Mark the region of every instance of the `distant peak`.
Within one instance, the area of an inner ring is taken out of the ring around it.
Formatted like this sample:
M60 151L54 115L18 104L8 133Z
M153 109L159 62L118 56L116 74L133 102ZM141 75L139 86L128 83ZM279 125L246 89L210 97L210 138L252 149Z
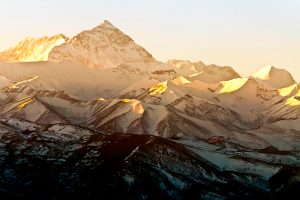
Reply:
M142 67L151 66L156 62L152 55L143 48L138 45L127 35L120 30L107 20L105 20L100 24L93 28L81 32L70 39L63 45L53 48L49 54L49 60L53 62L70 62L82 64L94 68L112 68L121 65L137 66Z
M268 65L264 67L260 70L264 70L269 73L270 73L275 70L283 70L278 68L277 68L272 65Z
M256 78L263 80L269 80L271 75L274 71L281 71L287 73L289 73L286 70L277 68L271 65L268 65L264 67L259 70L253 74L253 77Z
M104 20L100 25L95 28L104 28L117 29L112 23L107 20Z
M267 81L269 86L270 86L274 88L281 88L289 86L295 83L295 81L291 75L287 70L274 67L274 66L269 65L262 68L252 75L252 77L260 80Z
M107 20L104 20L103 24L110 25L112 25L112 23Z

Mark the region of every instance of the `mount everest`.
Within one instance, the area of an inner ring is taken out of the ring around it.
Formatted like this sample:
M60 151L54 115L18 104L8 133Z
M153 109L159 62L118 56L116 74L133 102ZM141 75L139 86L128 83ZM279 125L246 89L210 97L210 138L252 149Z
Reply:
M272 180L283 170L297 171L288 179L299 180L300 153L300 87L289 72L269 65L248 77L242 77L232 68L228 66L207 65L202 62L193 62L173 59L165 63L155 60L152 55L109 22L105 21L98 26L70 38L60 34L49 38L45 37L38 39L28 38L12 48L0 53L0 125L0 145L2 145L0 164L1 168L0 195L9 195L15 193L26 196L36 188L29 185L27 189L22 190L20 186L11 188L7 183L8 178L21 176L20 166L31 164L36 168L40 166L31 159L25 159L28 155L38 158L38 163L44 163L43 158L66 159L62 163L74 158L82 170L91 168L108 169L97 163L95 156L90 160L79 156L81 151L100 156L103 163L110 163L115 155L119 159L116 165L127 170L120 172L119 168L112 172L113 176L124 181L124 185L116 183L118 190L128 189L129 198L141 198L144 194L149 198L154 198L149 190L144 191L137 186L140 180L149 180L131 167L135 166L150 173L163 175L163 180L151 180L152 185L161 197L176 199L188 198L190 193L196 191L197 197L205 199L225 199L262 197L271 199L280 196L291 187L299 185L299 181L278 182L279 186L274 189ZM115 152L110 148L126 149L127 153L119 157L118 153L108 157L101 157L104 150ZM7 145L16 149L24 149L23 153L15 151L7 152ZM129 137L138 142L132 146L125 142ZM103 145L113 140L121 143L115 146ZM20 167L9 162L10 156L14 157ZM27 181L37 184L37 179L30 175ZM208 187L206 191L197 191L196 187ZM55 167L60 168L63 164L49 162ZM233 192L225 193L227 183ZM17 186L17 179L12 179L10 184ZM64 184L65 178L58 177L60 184ZM8 165L12 174L4 173ZM63 156L67 151L72 152L72 156ZM51 142L62 143L65 149ZM146 188L150 182L144 181ZM68 196L70 191L63 190ZM136 163L148 163L143 166ZM185 175L184 169L190 170ZM102 185L111 184L103 181ZM95 148L86 150L87 146ZM59 149L56 154L53 149ZM139 191L132 196L133 191ZM168 163L175 163L171 167Z

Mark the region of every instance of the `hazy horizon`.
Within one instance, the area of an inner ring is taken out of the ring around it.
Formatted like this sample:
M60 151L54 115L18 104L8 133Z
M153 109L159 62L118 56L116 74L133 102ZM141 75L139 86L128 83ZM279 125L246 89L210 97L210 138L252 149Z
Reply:
M82 31L96 26L106 19L132 38L152 54L157 60L164 61L171 59L179 59L195 61L202 61L208 64L227 65L231 66L242 75L248 76L265 65L273 65L279 68L288 69L298 82L300 78L300 58L298 54L300 50L300 0L289 0L285 1L275 0L267 0L263 2L257 0L240 2L236 0L229 0L225 2L220 0L185 1L171 0L162 1L154 0L139 1L135 0L127 1L118 0L110 1L106 0L98 1L69 0L61 1L56 0L44 1L31 0L22 2L15 0L0 2L0 21L2 26L0 33L0 52L16 44L21 40L28 36L36 37L51 36L60 32L71 37Z

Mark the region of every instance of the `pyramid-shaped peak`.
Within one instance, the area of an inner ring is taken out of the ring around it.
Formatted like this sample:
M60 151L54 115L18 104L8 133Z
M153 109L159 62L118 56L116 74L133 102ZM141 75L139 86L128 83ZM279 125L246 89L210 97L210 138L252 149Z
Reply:
M277 68L271 65L267 65L269 66L266 66L262 68L256 72L252 75L255 79L256 78L263 80L267 80L271 79L273 74L279 73L290 74L289 72L284 69Z
M121 65L145 67L156 65L156 62L152 55L143 48L135 43L130 37L114 26L109 21L105 20L99 25L89 30L84 30L69 40L63 45L58 46L51 51L49 55L49 60L53 62L69 62L82 64L94 68L112 68Z
M110 21L106 20L105 20L101 23L99 23L101 24L95 27L97 29L119 29L115 27Z
M270 73L272 69L273 68L274 68L273 66L269 65L270 66L266 66L260 69L252 75L253 77L258 78L264 80L268 80L269 78Z
M81 45L86 47L91 46L99 45L100 46L112 46L113 42L115 44L121 44L124 46L128 45L133 42L134 42L130 37L114 26L108 21L104 20L101 24L91 29L85 30L81 32L72 38L69 42L76 42L72 45L74 46Z
M251 76L258 79L259 79L263 81L267 81L269 86L273 87L274 88L281 88L289 86L294 84L295 82L295 81L291 75L287 70L278 68L275 67L270 65L271 66L266 66L259 70Z
M112 27L112 23L107 20L103 20L105 21L101 24L107 25L111 25Z

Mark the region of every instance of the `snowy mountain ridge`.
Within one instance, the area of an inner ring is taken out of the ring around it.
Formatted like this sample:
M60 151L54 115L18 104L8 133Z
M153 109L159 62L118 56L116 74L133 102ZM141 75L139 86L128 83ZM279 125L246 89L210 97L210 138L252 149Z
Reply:
M49 61L56 62L73 62L82 64L90 67L103 68L109 68L116 67L120 65L128 65L138 67L148 67L157 64L155 60L150 53L148 53L145 49L134 43L134 41L128 36L115 27L109 22L106 20L98 26L90 30L82 32L75 36L65 43L52 49L49 55Z
M58 34L51 37L34 38L30 37L27 38L22 41L15 46L5 51L0 53L0 61L21 62L47 61L48 60L48 56L52 49L56 46L58 46L64 43L68 40L68 38L62 34Z
M121 167L126 166L128 170L136 175L130 164L136 165L135 161L145 163L137 167L153 174L162 174L164 184L171 184L174 192L183 195L188 194L184 188L189 188L195 183L193 176L209 182L203 184L213 192L208 198L231 196L225 190L218 193L212 185L217 184L222 190L224 183L240 187L233 195L238 197L240 191L246 191L255 196L263 194L269 197L272 188L267 182L282 169L299 168L300 160L300 84L296 82L288 71L268 65L249 77L242 77L232 68L228 66L207 65L202 62L193 62L185 60L170 60L165 63L157 61L143 48L109 22L105 21L91 30L84 31L69 39L59 35L53 38L35 39L27 39L19 45L0 54L0 131L0 146L12 145L24 150L24 155L45 156L61 158L60 154L51 151L56 147L61 152L70 151L71 159L86 162L77 165L86 167L90 161L96 162L99 154L104 163L110 163L109 152L115 152ZM127 177L133 174L126 174L126 178L122 177L129 189L139 176ZM0 197L2 192L1 184L5 186L5 175L0 175ZM0 150L1 157L10 158L9 154ZM97 153L96 159L88 160L93 153ZM58 143L67 145L68 150L60 147ZM284 187L280 184L274 191L279 191ZM189 156L188 160L182 159L183 155ZM291 176L294 183L298 176ZM117 170L118 177L123 173ZM163 190L162 186L158 184L158 188ZM50 141L61 141L54 144ZM22 157L22 151L17 154ZM122 154L125 148L126 154Z

